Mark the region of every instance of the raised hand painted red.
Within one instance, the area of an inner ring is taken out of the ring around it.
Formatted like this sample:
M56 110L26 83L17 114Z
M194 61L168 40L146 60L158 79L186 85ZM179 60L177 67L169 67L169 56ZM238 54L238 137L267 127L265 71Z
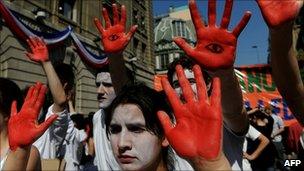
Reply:
M179 64L176 68L178 79L186 102L182 103L175 91L170 85L167 78L162 79L162 85L171 105L173 109L176 120L176 124L173 124L166 113L162 111L158 111L158 116L164 129L166 137L171 145L178 154L182 157L189 159L196 157L201 157L205 159L216 159L219 155L221 151L222 141L222 115L221 102L220 79L216 78L213 79L213 90L210 99L210 101L207 95L206 86L203 79L200 67L196 64L193 69L195 75L197 90L197 99L185 75L182 67Z
M286 22L294 20L298 14L303 4L303 0L256 0L261 10L263 16L266 22L269 27L274 28L281 25Z
M251 16L251 12L247 11L238 25L234 28L235 29L231 32L227 30L230 20L232 7L233 5L233 0L226 0L225 8L223 16L220 27L216 26L216 0L209 0L208 5L208 26L205 26L201 19L195 0L189 0L189 6L193 23L195 27L196 31L197 39L197 43L194 48L186 42L183 38L179 37L174 39L174 42L190 57L194 59L201 65L206 69L210 69L227 68L233 66L235 59L235 52L237 44L237 38L241 32L247 24Z
M116 3L112 5L113 11L113 25L112 25L107 11L104 7L102 11L102 12L105 22L105 29L102 25L99 19L95 18L94 17L94 22L101 36L102 41L101 42L103 46L106 53L115 53L122 52L128 44L131 38L134 34L137 28L137 25L132 26L130 30L127 34L125 34L126 16L126 10L124 5L122 5L121 10L121 18L119 21L119 15Z
M11 108L11 115L8 124L8 132L10 149L15 150L19 147L26 147L30 145L43 134L46 130L56 119L59 115L53 115L47 119L44 123L38 125L37 120L40 110L44 102L46 90L46 87L39 83L35 84L37 85L31 87L28 92L23 105L20 111L18 113L16 106L17 106L16 101L13 102Z
M27 39L27 42L31 49L32 53L26 52L26 55L32 60L38 62L44 62L49 60L48 50L46 46L46 44L42 38L36 37L30 37L30 39Z

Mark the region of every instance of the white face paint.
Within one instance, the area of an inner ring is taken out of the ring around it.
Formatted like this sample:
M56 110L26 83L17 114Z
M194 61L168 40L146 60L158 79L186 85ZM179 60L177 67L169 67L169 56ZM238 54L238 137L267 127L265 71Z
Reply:
M197 93L196 82L195 78L194 73L192 70L188 69L184 69L184 72L186 77L191 85L193 91L197 99ZM182 90L180 86L178 80L177 75L178 74L174 73L172 78L173 82L172 80L173 84L172 87L174 88L176 92L179 96L180 98L181 96L183 101L184 100L182 96ZM206 85L207 90L208 92L211 86L211 81L208 85Z
M110 75L110 73L106 72L101 72L97 74L96 79L97 92L98 94L97 98L99 103L99 107L101 108L105 108L109 106L112 102L116 96L112 82Z
M184 69L184 72L186 77L191 85L192 89L196 96L197 93L196 82L194 75L194 72L192 70L188 69ZM172 85L178 95L181 97L182 93L182 91L178 81L177 75L175 72L173 75L173 85Z
M113 151L116 159L119 164L123 170L148 170L148 168L155 168L158 166L161 156L161 152L162 144L161 139L147 130L145 120L142 112L138 106L134 104L120 104L114 110L112 119L110 123L110 140Z

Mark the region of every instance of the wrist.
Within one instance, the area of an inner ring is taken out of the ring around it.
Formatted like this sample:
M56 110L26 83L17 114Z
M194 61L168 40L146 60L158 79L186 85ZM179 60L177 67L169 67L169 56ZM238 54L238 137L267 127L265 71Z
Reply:
M288 21L290 22L287 22L279 26L273 28L269 28L270 32L270 34L276 36L274 35L279 35L283 33L291 32L293 29L293 21Z
M199 156L194 158L190 160L190 162L194 168L194 170L230 170L231 168L231 167L225 155L224 155L222 151L216 159L212 159L208 160L203 158Z
M52 63L48 60L44 61L41 61L42 66L44 67Z

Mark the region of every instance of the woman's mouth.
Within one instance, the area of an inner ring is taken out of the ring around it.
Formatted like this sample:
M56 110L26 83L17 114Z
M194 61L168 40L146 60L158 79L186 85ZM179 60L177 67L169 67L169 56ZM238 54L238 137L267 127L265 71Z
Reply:
M124 164L128 164L133 162L133 161L137 158L132 156L126 155L122 155L118 156L118 158L120 162L120 163Z

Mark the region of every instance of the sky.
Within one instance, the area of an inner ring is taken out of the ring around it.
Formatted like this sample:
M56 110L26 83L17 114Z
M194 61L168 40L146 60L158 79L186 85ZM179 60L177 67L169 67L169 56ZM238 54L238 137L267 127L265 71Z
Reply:
M241 33L238 39L238 41L235 66L267 63L267 59L268 51L267 53L268 45L268 29L263 19L259 9L255 1L253 0L235 0L233 5L232 14L229 26L229 30L231 30L236 26L243 16L246 11L251 11L252 15L250 20L247 25ZM169 6L177 7L189 4L187 0L153 0L153 16L163 14L168 12ZM196 0L201 16L207 17L207 0ZM217 23L219 24L221 20L225 2L224 0L217 0ZM255 46L258 48L251 48Z

